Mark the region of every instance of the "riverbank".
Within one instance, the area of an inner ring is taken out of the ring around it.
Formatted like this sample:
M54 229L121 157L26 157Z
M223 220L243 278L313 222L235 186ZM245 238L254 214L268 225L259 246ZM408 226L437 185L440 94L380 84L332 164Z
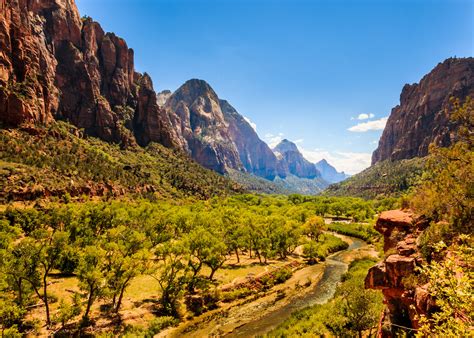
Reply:
M295 272L289 280L272 288L272 289L226 305L185 322L175 328L171 328L159 334L158 337L207 337L211 336L246 337L264 334L273 329L290 316L292 312L319 303L324 303L333 296L336 285L347 268L348 263L361 257L367 256L376 257L377 253L373 247L360 239L338 234L332 234L349 243L348 249L340 251L328 257L324 263L313 265L307 265Z

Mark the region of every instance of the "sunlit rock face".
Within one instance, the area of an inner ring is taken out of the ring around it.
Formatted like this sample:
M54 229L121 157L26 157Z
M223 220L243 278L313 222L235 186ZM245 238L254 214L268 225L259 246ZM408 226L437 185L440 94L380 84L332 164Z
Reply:
M40 123L45 124L55 119L65 119L85 130L87 134L99 137L105 140L128 145L135 144L135 136L139 143L145 144L154 141L170 146L179 147L183 144L171 127L171 120L165 111L159 109L150 78L134 71L134 54L124 40L111 33L105 33L98 23L89 18L80 18L77 8L73 0L28 1L24 0L10 1L0 0L0 29L0 121L7 125L15 126L25 123Z
M430 143L434 143L440 146L449 146L453 140L453 132L457 126L449 121L449 112L451 107L450 98L453 97L463 99L468 96L474 97L474 58L450 58L439 64L429 73L423 77L418 84L406 84L403 88L400 98L400 105L393 108L377 148L374 152L372 158L372 164L388 159L396 160L427 156Z
M434 300L428 293L427 285L405 286L406 278L418 273L416 268L422 264L423 260L417 246L417 239L421 232L427 225L426 221L417 218L409 211L393 210L382 212L378 219L375 227L384 237L384 250L386 259L370 269L365 280L365 288L382 290L386 307L381 319L378 336L383 337L395 337L395 330L400 326L416 329L419 327L419 315L432 313L436 308Z
M239 156L241 162L246 171L261 177L272 180L278 175L277 171L278 161L275 155L265 142L259 138L256 132L243 116L238 113L227 101L221 99L220 104L225 120L228 125L228 134L236 146Z

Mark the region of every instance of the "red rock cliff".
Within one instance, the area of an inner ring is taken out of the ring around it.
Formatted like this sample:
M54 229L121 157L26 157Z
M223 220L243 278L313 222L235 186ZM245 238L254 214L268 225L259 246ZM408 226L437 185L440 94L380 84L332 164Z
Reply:
M23 123L47 123L54 119L66 119L77 126L84 129L90 135L96 136L108 141L130 144L135 142L134 135L140 144L146 144L152 141L160 142L168 146L181 146L182 142L172 129L169 115L156 104L156 96L149 78L135 72L133 51L129 49L125 41L111 33L105 33L99 24L88 18L81 19L74 0L0 0L0 121L5 125L16 126Z
M372 156L372 164L388 159L396 160L427 156L429 144L433 142L440 146L450 146L453 130L456 126L450 123L449 118L450 97L464 98L468 96L474 97L474 58L450 58L439 64L428 74L422 78L419 84L405 85L400 96L400 105L393 108L378 145Z

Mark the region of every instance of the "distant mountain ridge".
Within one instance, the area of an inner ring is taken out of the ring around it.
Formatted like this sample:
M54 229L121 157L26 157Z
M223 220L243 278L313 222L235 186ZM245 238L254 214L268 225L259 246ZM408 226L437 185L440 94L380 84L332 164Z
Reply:
M300 152L295 144L284 138L273 150L277 157L280 163L280 167L286 172L300 178L307 178L312 179L317 177L320 178L322 174L317 170L315 165L304 158Z
M328 160L323 159L318 162L315 165L319 172L320 172L323 179L330 183L337 183L346 179L350 177L350 175L348 175L343 172L338 172L335 167L334 167L326 161Z

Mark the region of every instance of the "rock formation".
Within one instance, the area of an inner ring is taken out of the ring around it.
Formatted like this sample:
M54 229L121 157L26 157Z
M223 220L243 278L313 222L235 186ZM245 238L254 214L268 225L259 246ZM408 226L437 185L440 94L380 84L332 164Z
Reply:
M393 210L382 212L378 219L375 227L384 237L384 251L386 256L385 260L370 269L365 281L365 288L382 290L386 307L381 319L378 337L394 337L399 332L407 332L407 330L419 328L418 315L432 313L435 309L435 302L428 294L426 285L410 285L409 280L417 274L416 267L421 265L423 260L418 250L417 239L421 232L427 225L424 220L417 220L410 211Z
M312 179L317 177L321 177L321 175L314 164L306 160L300 152L295 144L286 139L284 139L273 149L279 161L279 172L281 177L286 173L291 174L300 178L307 178Z
M347 175L343 172L339 172L330 164L324 159L322 159L322 160L316 163L315 165L317 169L321 174L322 178L329 183L336 183L344 180L350 176Z
M180 137L185 140L185 148L190 153L191 157L204 166L220 173L225 173L228 168L242 170L243 168L237 149L228 132L228 125L224 117L220 104L220 100L214 90L203 80L192 79L188 81L179 88L170 96L166 102L165 107L174 114L174 124Z
M228 125L228 134L235 145L239 154L240 160L246 171L253 174L267 179L272 180L278 175L277 171L278 161L275 155L265 142L260 139L255 131L245 119L225 100L220 100L220 104L225 120Z
M141 145L155 140L169 146L180 146L181 142L171 128L171 122L167 113L159 109L149 76L136 73L134 69L134 56L124 40L111 33L105 33L98 23L89 18L80 18L77 8L73 0L16 0L10 1L0 0L0 120L4 125L17 126L23 123L47 123L55 119L65 119L77 126L84 129L87 134L109 141L130 145L135 143L134 134Z
M393 108L377 148L374 152L372 158L372 164L385 160L397 160L427 156L429 144L433 142L440 146L448 146L452 140L452 132L457 126L449 122L450 97L456 97L462 99L468 96L474 97L474 58L450 58L439 64L417 84L406 84L403 88L400 98L400 105Z

